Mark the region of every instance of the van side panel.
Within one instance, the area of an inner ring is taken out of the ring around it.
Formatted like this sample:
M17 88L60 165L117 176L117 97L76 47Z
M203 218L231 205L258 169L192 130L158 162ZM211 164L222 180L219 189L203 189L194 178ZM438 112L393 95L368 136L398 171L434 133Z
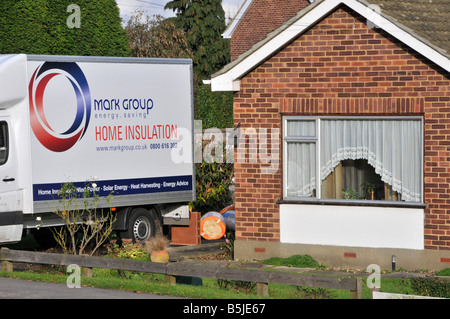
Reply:
M186 202L193 200L195 193L192 136L193 117L192 94L192 62L188 60L113 58L36 57L30 56L28 64L28 82L32 161L32 188L35 212L48 212L58 205L57 193L62 183L73 182L81 194L88 184L100 196L114 195L113 205L117 207L129 205Z

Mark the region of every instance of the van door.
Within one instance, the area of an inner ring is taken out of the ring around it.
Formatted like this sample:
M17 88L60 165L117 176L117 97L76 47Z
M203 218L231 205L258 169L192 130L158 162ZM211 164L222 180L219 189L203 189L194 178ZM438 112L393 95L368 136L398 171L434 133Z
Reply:
M16 148L14 144L13 133L11 127L9 117L0 117L0 243L15 242L20 241L22 235L23 225L23 216L21 192L18 185L18 166L16 152Z

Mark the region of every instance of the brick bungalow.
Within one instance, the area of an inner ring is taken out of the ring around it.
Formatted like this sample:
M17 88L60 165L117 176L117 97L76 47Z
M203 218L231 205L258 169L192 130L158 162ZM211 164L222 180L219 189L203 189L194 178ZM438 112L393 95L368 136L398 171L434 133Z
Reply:
M385 0L247 0L224 35L231 38L233 61L211 77L212 91L234 91L234 123L241 128L240 146L235 159L235 189L236 225L235 258L239 260L261 259L276 256L285 257L296 254L308 254L326 265L363 268L374 263L389 270L394 260L398 269L438 269L450 267L450 53L450 1L406 0L399 1ZM257 154L271 155L269 163Z

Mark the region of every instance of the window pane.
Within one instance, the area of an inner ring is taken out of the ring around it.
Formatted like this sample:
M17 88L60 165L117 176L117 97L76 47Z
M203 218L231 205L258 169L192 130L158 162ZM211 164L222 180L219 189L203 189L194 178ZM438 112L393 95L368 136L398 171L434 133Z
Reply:
M8 158L8 127L6 122L0 122L0 165L1 165L5 164Z
M309 121L302 120L298 121L287 121L287 136L292 137L315 137L316 135L316 123L317 122L309 120Z
M376 173L374 167L369 164L367 160L363 159L359 159L357 160L343 160L335 167L332 173L328 175L326 179L322 181L322 198L337 199L385 199L384 192L384 184L381 179L381 176Z
M321 120L321 130L320 137L321 153L320 166L322 185L322 198L340 198L344 189L362 192L357 188L364 184L376 190L377 194L372 196L379 199L398 198L407 201L418 202L422 201L421 194L421 185L422 181L421 172L421 151L422 131L421 120L395 119L330 120ZM374 171L372 175L377 177L360 176L359 181L353 177L358 167L351 165L342 165L347 160L363 160L367 161L365 172ZM387 197L384 184L392 187L388 192L392 194ZM365 186L364 196L368 197L368 190ZM353 183L348 182L353 178Z
M316 180L316 143L287 143L287 196L292 197L310 197L315 196Z

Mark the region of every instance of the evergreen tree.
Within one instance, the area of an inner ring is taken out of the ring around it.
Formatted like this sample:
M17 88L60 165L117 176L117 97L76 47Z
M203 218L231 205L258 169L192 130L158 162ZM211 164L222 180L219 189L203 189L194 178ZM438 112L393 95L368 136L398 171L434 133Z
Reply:
M90 55L103 56L130 56L127 35L121 24L120 14L115 0L77 0L76 4L80 7L80 27L72 27L68 26L68 19L75 12L67 11L69 5L73 4L74 0L1 0L0 5L0 53L5 54L19 53L61 55L79 55L86 56Z
M211 74L217 71L227 63L229 62L229 44L228 40L223 39L221 35L226 28L225 19L225 14L222 5L222 0L172 0L166 4L165 9L173 10L177 15L173 19L175 24L186 32L186 37L188 45L193 54L194 71L199 80L205 79L209 79Z

